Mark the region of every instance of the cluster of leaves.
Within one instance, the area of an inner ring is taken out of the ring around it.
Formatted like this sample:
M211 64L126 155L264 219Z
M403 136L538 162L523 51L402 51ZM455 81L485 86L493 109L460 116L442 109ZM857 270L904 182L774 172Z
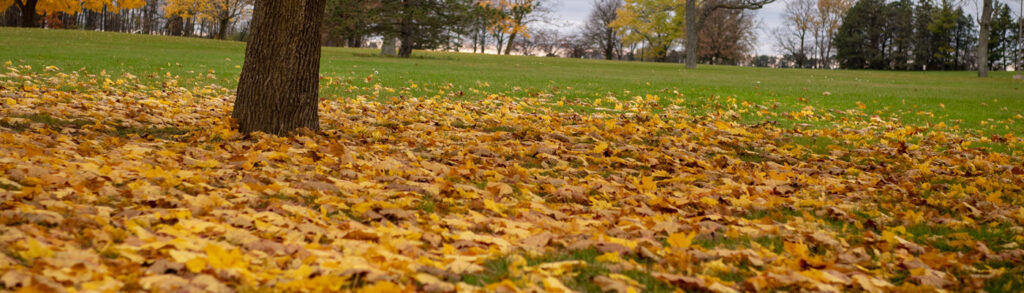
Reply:
M36 11L41 14L61 12L71 14L77 13L87 9L94 12L102 12L106 8L115 13L127 9L133 9L142 7L146 5L146 1L142 0L121 0L117 1L105 0L84 0L80 1L74 0L41 0L34 4ZM17 0L0 0L0 13L16 4L19 7L23 7L29 1Z
M625 0L625 4L618 12L617 18L609 26L618 30L624 35L623 42L628 45L634 45L646 42L651 45L650 51L645 54L658 60L663 61L669 49L675 41L682 37L684 33L684 5L682 1L672 0Z
M776 290L848 291L1007 290L1021 286L1024 166L1017 150L1024 142L1012 134L982 137L954 132L942 127L913 127L851 109L827 117L810 108L794 115L830 125L820 129L781 128L767 122L748 126L735 121L732 109L696 117L656 96L621 98L607 96L586 106L616 108L589 114L550 110L556 101L494 94L478 102L420 96L384 102L366 96L321 102L322 132L291 137L241 136L229 126L232 90L214 85L186 88L171 80L155 86L141 85L133 75L114 76L49 67L41 71L8 63L0 84L0 289L57 291L202 290L358 291L369 292L429 291L608 290L617 292L683 290L722 292ZM1001 146L1003 153L969 146L980 143ZM743 104L742 111L767 111L767 106Z
M209 21L229 21L233 20L237 17L251 13L252 1L248 0L169 0L164 8L164 14L168 19L176 16L189 18L196 16Z

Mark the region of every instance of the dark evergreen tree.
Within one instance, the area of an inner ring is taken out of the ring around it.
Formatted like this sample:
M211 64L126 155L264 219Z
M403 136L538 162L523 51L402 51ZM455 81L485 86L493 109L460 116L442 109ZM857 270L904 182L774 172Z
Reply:
M836 57L842 68L853 69L884 69L886 65L884 51L888 40L886 30L885 4L883 0L860 0L848 12L835 37L835 45L838 50Z
M923 0L914 8L914 46L913 53L914 59L913 66L915 70L936 69L935 55L938 51L938 46L939 42L936 39L935 35L929 28L938 11L930 0Z
M1005 70L1009 64L1012 64L1012 60L1008 59L1013 56L1011 48L1017 39L1011 39L1012 31L1016 30L1011 12L1008 5L996 1L994 5L992 20L990 25L989 44L988 50L989 54L989 65L991 69L996 70L1000 69Z
M968 70L974 68L976 61L976 52L975 47L977 44L977 32L976 21L966 14L961 7L957 7L954 13L956 16L956 25L953 31L952 38L953 42L951 46L954 50L954 70Z
M900 0L898 1L889 3L886 8L886 17L888 18L886 30L887 34L890 39L887 55L889 69L904 70L909 70L913 69L913 65L910 60L914 57L914 24L913 20L914 8L914 3L910 0Z
M434 49L449 45L452 41L458 41L458 36L466 33L470 19L468 12L472 3L467 0L382 0L380 5L371 12L380 19L373 28L379 35L398 38L401 43L398 52L399 57L408 58L414 49Z
M937 10L927 28L933 36L932 40L936 50L932 56L933 58L928 67L929 69L948 70L956 69L957 55L955 44L955 32L959 18L951 4L947 0Z
M325 11L323 29L324 39L324 45L331 46L361 47L362 42L372 33L372 28L374 23L380 21L371 11L380 4L380 0L327 0L327 6Z

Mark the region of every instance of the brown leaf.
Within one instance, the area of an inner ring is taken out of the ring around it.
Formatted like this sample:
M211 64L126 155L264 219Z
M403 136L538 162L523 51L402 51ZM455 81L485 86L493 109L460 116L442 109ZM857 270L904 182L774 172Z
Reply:
M614 279L604 276L597 276L592 280L596 285L600 287L602 292L613 291L619 293L627 293L631 287L627 282L620 280Z

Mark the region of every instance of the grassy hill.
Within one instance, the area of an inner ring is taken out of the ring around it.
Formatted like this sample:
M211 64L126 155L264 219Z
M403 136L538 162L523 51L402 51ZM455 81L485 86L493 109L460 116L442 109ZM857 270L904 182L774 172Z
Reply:
M868 113L920 125L942 122L984 132L1003 133L1021 131L1020 119L1014 119L1024 108L1024 82L1013 80L1011 72L994 72L989 79L977 79L974 72L905 72L750 68L726 66L702 66L696 70L688 70L679 64L667 64L436 52L416 52L411 59L385 58L372 49L324 48L321 73L326 77L323 89L325 97L344 98L364 96L382 99L436 95L479 100L493 94L515 97L537 97L558 107L588 112L597 108L588 102L601 98L614 97L620 100L649 95L662 97L661 103L678 103L696 112L710 112L746 102L763 105L778 113L800 111L806 108L840 110L861 107ZM105 71L113 77L125 72L138 76L145 83L170 74L186 85L218 84L230 88L236 84L244 53L244 43L201 39L82 31L0 28L0 60L30 65L37 71L51 65L66 70L86 69L91 72ZM744 115L743 120L757 122L766 118ZM385 90L374 90L373 84L380 84ZM786 126L795 122L779 119Z

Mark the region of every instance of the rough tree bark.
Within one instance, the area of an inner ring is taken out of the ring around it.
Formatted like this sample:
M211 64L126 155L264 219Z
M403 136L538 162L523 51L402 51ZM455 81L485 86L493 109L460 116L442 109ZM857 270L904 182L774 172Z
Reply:
M401 58L408 58L410 57L414 47L414 39L416 32L414 26L413 28L415 22L413 18L412 8L411 6L415 4L410 1L402 1L402 13L399 25L399 35L398 37L401 43L398 49L398 56Z
M693 69L697 67L697 57L698 37L697 37L699 29L697 23L697 15L696 0L686 0L685 14L686 38L686 43L685 47L686 53L685 64L686 68Z
M396 56L396 45L397 41L394 37L384 36L381 48L381 52L382 56L387 56L392 57Z
M176 36L183 36L183 19L179 16L175 15L167 21L167 31L169 35Z
M978 62L978 76L983 78L988 76L988 48L990 24L993 6L993 0L984 0L983 3L982 13L980 23L979 36L977 50Z
M518 33L514 32L509 35L509 38L507 44L505 48L504 55L510 55L511 52L513 48L514 42L517 36L517 34Z
M230 26L230 18L223 18L219 20L219 24L218 28L217 39L224 40L227 38L227 33Z
M318 108L319 64L321 54L320 37L321 22L324 11L326 0L262 0L255 3L251 37L246 48L245 59L239 83L232 117L237 121L240 133L248 133L258 131L278 135L286 135L300 129L319 130Z
M12 26L10 27L20 26L20 14L21 16L20 8L16 5L15 5L8 8L3 14L2 25L5 26Z
M20 1L14 1L20 10L22 18L21 23L21 27L36 27L36 7L39 0L27 0L23 3Z
M401 58L410 58L413 51L414 45L413 36L413 32L403 29L400 35L401 35L400 40L400 44L398 50L398 56Z
M605 35L604 54L605 60L614 60L615 38L615 30L608 29L605 31Z

